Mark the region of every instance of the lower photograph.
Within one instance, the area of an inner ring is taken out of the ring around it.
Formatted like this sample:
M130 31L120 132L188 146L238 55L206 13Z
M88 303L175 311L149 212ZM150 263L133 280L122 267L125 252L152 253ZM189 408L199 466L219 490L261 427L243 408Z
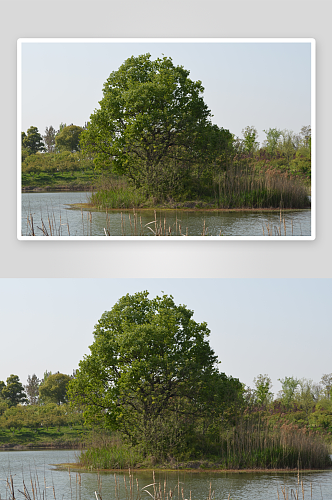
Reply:
M332 379L330 310L332 281L327 279L11 279L0 279L2 342L0 372L0 499L69 500L233 500L332 499Z

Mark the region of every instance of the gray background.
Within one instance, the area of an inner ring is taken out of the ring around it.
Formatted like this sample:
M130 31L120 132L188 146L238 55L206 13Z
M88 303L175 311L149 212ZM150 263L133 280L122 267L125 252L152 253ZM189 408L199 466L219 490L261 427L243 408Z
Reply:
M170 0L102 1L63 0L53 1L10 0L1 2L2 19L1 42L1 118L0 122L2 199L0 277L208 277L212 278L233 277L268 277L272 278L331 277L331 257L330 190L332 171L330 163L331 137L331 5L330 1L271 0L257 1ZM16 40L25 37L249 37L311 37L317 40L317 236L315 241L177 241L97 241L17 241L16 233Z

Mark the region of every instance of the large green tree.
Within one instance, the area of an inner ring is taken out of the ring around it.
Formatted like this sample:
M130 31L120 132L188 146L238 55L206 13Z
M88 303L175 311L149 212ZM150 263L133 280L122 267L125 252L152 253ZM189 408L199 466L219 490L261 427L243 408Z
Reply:
M74 379L69 384L69 395L72 403L83 407L86 420L91 423L99 420L110 428L119 430L136 442L143 442L150 450L156 447L156 441L169 443L175 431L184 436L200 418L222 413L224 407L235 401L242 386L236 379L231 379L217 370L217 358L210 346L207 339L210 333L206 323L196 323L192 318L194 312L181 305L176 305L172 296L165 295L149 300L147 291L122 297L114 306L111 311L105 312L95 327L93 343L90 347L90 353L80 363Z
M94 156L96 166L111 165L117 173L124 174L133 181L136 187L142 186L152 193L158 191L160 176L165 171L164 166L170 164L173 157L181 166L194 158L199 146L200 134L209 122L211 114L202 97L203 89L201 81L192 81L189 77L189 71L180 66L175 66L171 58L165 57L151 60L150 53L136 57L132 56L123 63L118 70L111 73L103 87L103 99L99 102L100 106L91 116L86 130L81 135L81 146L86 153Z
M25 393L24 388L20 381L18 376L12 374L7 378L5 387L2 388L1 394L3 399L7 402L9 406L15 406L19 404L19 403L23 403L27 402L27 398Z

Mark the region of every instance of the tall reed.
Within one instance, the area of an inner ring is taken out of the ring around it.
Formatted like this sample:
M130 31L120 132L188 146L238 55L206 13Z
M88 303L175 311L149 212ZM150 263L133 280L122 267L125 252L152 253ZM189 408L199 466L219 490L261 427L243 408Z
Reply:
M284 425L280 427L274 427L264 422L250 422L243 422L232 428L222 432L215 440L207 445L220 463L221 468L230 469L241 469L245 468L254 469L293 469L297 468L306 469L324 468L332 465L328 447L319 437L293 425Z
M167 458L164 465L174 468L184 467L194 459L206 463L208 467L214 467L222 469L322 469L332 465L328 447L319 437L293 425L284 425L280 427L274 427L264 422L243 422L222 431L215 428L208 432L200 433L199 430L192 435L184 448L165 450L161 457L173 456L169 464ZM89 446L87 451L82 452L79 458L79 463L87 467L112 469L117 468L121 469L138 466L151 466L151 457L146 456L137 448L123 443L119 436L111 436L103 443L96 441Z
M219 208L285 208L289 209L296 208L306 208L310 206L307 188L297 179L287 174L271 168L258 171L249 166L245 170L232 165L214 178L214 187L215 197Z
M119 208L128 209L138 207L142 205L146 201L146 197L138 190L128 184L126 180L123 178L116 179L111 177L107 178L104 177L102 182L96 192L92 193L90 197L90 203L100 209L110 209Z
M79 464L85 467L91 467L94 469L119 469L132 468L144 460L144 456L138 449L123 443L119 435L115 434L110 435L106 433L94 433L91 437L90 441L88 444L88 449L81 452L78 458Z

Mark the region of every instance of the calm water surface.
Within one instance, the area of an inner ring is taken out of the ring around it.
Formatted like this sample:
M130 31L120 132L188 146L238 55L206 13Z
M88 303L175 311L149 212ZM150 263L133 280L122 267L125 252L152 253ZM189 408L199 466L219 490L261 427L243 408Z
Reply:
M77 452L70 450L41 450L37 451L0 451L0 499L11 499L6 484L6 478L12 475L17 499L24 497L19 492L23 486L23 478L31 495L31 479L39 488L40 493L37 498L54 500L53 487L54 486L56 500L95 500L95 491L98 491L98 474L94 472L81 472L81 485L79 485L78 476L75 470L70 471L58 470L54 464L75 462ZM278 490L280 498L284 498L280 489L286 487L289 499L294 498L291 492L299 488L297 474L271 473L198 473L169 472L156 474L156 482L164 483L165 477L167 482L167 489L174 490L174 500L178 500L178 481L180 481L180 500L182 487L184 491L184 498L189 498L191 490L191 500L204 500L208 497L210 484L216 500L227 500L230 493L232 500L278 500ZM303 481L305 499L322 500L330 500L332 496L332 471L325 471L300 474L300 482ZM115 482L113 473L100 473L99 487L103 500L115 500ZM140 472L133 475L138 478L140 489L152 482L152 472ZM116 473L119 487L119 500L126 500L126 494L122 473ZM141 492L142 500L151 498L147 493ZM299 498L303 498L300 483ZM127 483L128 487L128 474L126 474Z
M32 214L34 231L37 236L49 235L58 236L105 236L105 230L112 236L154 236L156 228L154 211L138 211L136 222L132 213L118 211L107 214L103 212L90 212L70 209L70 205L76 203L84 203L88 201L89 193L83 192L60 192L55 193L22 193L22 235L27 236L31 235L31 226L26 219ZM201 236L204 230L206 234L214 236L260 236L277 235L277 229L280 225L280 214L275 212L207 212L169 211L157 210L156 214L159 225L173 236L187 235L192 236ZM305 210L299 211L285 212L282 217L286 221L281 223L281 235L292 236L311 236L311 210Z

